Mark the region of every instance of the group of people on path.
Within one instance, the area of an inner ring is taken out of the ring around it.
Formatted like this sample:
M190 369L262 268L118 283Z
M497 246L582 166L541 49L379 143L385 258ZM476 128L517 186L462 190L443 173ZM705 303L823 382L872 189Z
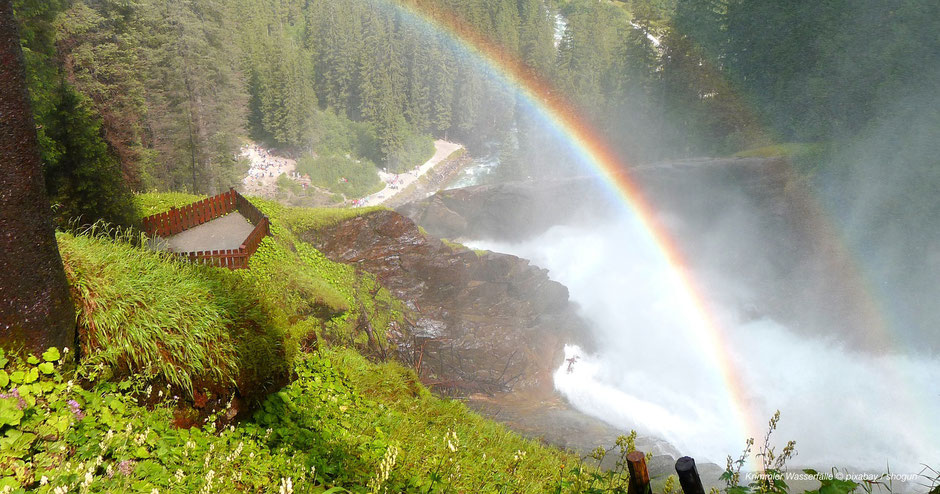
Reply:
M249 158L250 166L247 176L243 180L246 191L257 194L273 196L277 189L276 182L278 177L283 174L287 174L291 178L301 183L305 190L310 184L310 178L295 171L296 162L294 160L276 155L273 151L256 144L249 144L242 149L242 156Z

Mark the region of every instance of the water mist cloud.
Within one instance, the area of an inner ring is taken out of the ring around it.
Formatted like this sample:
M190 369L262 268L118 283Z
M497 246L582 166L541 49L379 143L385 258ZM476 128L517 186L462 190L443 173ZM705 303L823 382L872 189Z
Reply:
M472 246L515 254L548 269L552 278L566 285L593 330L598 352L587 355L574 345L565 349L568 356L580 355L570 374L563 363L554 376L556 387L575 407L619 427L662 437L687 454L721 463L727 454L736 455L744 445L725 384L716 370L714 356L705 354L695 322L676 300L681 299L666 266L648 242L635 218L626 215L610 223L588 227L556 226L539 237L517 244L477 243ZM940 395L933 391L940 380L940 364L923 356L899 354L877 355L848 349L840 343L839 331L815 335L799 334L768 318L741 317L734 308L718 308L732 348L728 349L755 422L762 423L780 408L783 419L775 436L780 446L790 439L796 440L799 455L792 464L827 469L832 466L881 472L917 473L922 462L935 465L940 459L940 427L930 418L940 416ZM736 297L747 294L738 286Z

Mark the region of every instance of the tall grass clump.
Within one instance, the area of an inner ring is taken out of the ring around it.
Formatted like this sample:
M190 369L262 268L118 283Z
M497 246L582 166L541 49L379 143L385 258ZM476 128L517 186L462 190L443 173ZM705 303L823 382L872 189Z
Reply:
M266 320L265 314L255 308L257 301L236 277L226 271L188 264L134 245L119 235L117 239L90 232L76 235L61 233L57 236L66 271L77 304L81 355L85 363L105 365L120 375L139 374L177 387L191 396L196 385L234 383L240 372L272 366L280 352L280 335Z

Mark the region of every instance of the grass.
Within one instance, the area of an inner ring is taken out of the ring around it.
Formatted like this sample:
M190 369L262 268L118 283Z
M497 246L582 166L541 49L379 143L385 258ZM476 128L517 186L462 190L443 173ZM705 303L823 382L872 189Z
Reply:
M77 304L83 354L89 362L107 364L123 375L143 374L159 382L171 384L191 396L196 384L227 384L235 381L240 366L249 367L243 358L254 359L259 355L240 355L238 347L241 341L261 339L265 344L261 348L270 348L268 359L275 359L281 335L265 321L264 314L252 309L257 301L250 292L239 288L237 280L228 273L176 262L158 254L147 252L124 241L95 236L59 234L58 241L66 270Z
M271 221L272 236L265 239L249 262L250 269L230 273L253 292L258 300L256 306L284 336L285 353L289 359L312 340L325 339L338 344L359 345L365 352L387 348L384 335L389 325L401 324L404 307L368 273L358 273L353 267L331 261L313 247L299 239L298 235L315 228L323 228L343 220L385 208L338 209L334 208L290 208L272 201L250 198ZM141 210L183 205L200 197L172 194L143 194L136 197ZM359 330L360 322L364 317L375 329L376 336L371 341L367 333Z
M142 218L167 211L173 207L180 207L197 201L206 198L204 196L175 192L164 192L162 193L157 193L139 194L135 196L135 203L139 210Z
M449 489L458 492L492 492L502 485L508 492L544 492L557 479L563 465L576 463L576 457L532 440L525 439L509 431L503 426L472 412L462 402L434 397L420 382L413 371L393 362L375 365L349 349L336 349L325 353L335 367L342 369L355 389L365 397L386 407L388 412L374 419L377 426L387 431L388 441L409 445L399 453L400 477L428 477L434 465L427 460L438 456L448 456L445 437L450 431L460 443L453 457L463 470L464 477L454 479ZM513 458L523 450L528 460L512 468ZM414 485L406 485L397 487L405 491Z
M471 249L465 245L458 242L455 242L445 238L440 238L441 242L451 250L452 252L471 251L479 257L481 257L487 253L488 251L481 249Z
M301 233L312 230L330 227L342 221L373 212L377 211L388 210L382 206L372 207L352 209L342 208L295 208L284 211L282 218L290 227L294 232Z
M374 479L377 465L391 447L397 450L395 466L382 485L390 492L545 492L558 478L564 464L576 464L576 458L557 450L523 438L476 414L460 402L433 397L418 381L414 372L395 363L374 364L350 349L337 348L322 351L301 364L300 379L283 391L284 396L270 400L257 419L264 425L283 428L282 442L303 449L319 449L321 441L331 443L328 448L335 456L333 462L343 464L337 473L343 485L351 485ZM313 414L320 423L338 422L340 426L333 435L326 425L328 437L313 435L302 438L305 417L292 415ZM305 376L313 376L314 382L304 382Z
M467 151L465 147L462 147L454 151L443 160L442 163L448 161L454 160L459 158L465 155Z

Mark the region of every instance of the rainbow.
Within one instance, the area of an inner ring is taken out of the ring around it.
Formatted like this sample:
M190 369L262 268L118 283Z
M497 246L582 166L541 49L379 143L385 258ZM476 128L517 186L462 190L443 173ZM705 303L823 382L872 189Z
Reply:
M582 162L587 164L638 219L665 263L670 266L676 286L682 287L676 298L691 316L704 349L711 356L717 373L724 385L728 402L735 415L736 423L728 426L737 427L742 446L747 438L758 438L763 431L747 403L747 394L736 370L734 361L728 350L732 345L721 328L716 315L711 311L679 248L656 218L653 208L629 173L629 168L569 101L546 80L511 54L451 14L431 6L419 6L416 2L381 0L414 22L444 36L458 50L476 62L498 82L513 90L543 121L545 125L562 139Z
M508 51L477 31L432 0L366 0L388 6L401 14L404 20L438 35L458 52L467 57L495 81L519 97L517 101L532 111L559 140L566 144L580 162L590 168L637 219L645 232L648 240L668 266L677 290L676 299L694 327L701 347L713 363L716 376L723 384L725 400L735 419L729 426L742 445L747 438L760 438L767 431L761 413L748 402L753 394L747 390L730 349L733 345L707 300L679 247L656 217L654 210L629 172L629 168L571 102L549 82ZM843 273L852 296L862 301L863 319L875 330L879 349L891 348L890 326L869 282L832 221L816 198L808 194L802 198L812 229L827 234L823 252ZM921 412L921 419L925 426L927 414L918 404L911 390L906 389L906 401ZM752 455L748 460L748 469L755 472L760 468ZM887 372L897 375L897 369L889 368Z

